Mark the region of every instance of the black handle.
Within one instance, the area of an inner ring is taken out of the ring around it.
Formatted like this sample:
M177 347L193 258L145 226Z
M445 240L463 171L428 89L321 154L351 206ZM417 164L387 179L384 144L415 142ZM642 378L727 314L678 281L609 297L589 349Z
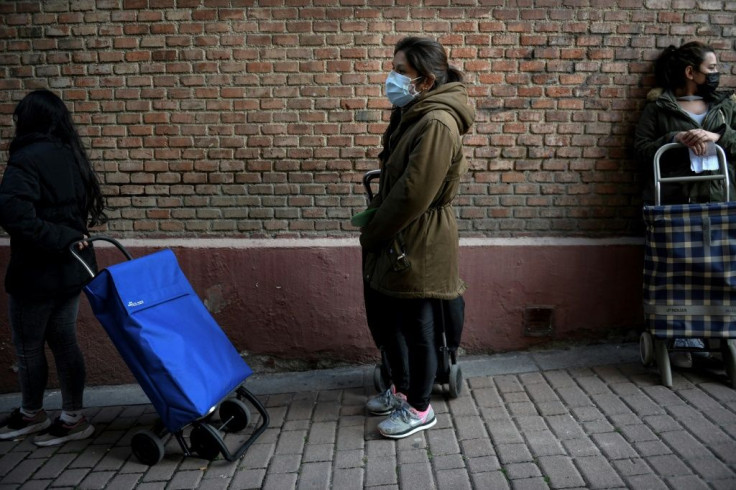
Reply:
M95 272L78 253L77 244L85 242L90 243L96 241L105 241L111 243L121 251L127 260L134 260L130 253L126 250L120 242L110 237L102 235L98 235L83 239L73 242L69 245L69 249L72 254L82 265L93 279L95 276Z
M365 173L363 177L363 184L369 201L373 199L373 193L371 187L371 182L380 176L381 171L378 169L372 170Z

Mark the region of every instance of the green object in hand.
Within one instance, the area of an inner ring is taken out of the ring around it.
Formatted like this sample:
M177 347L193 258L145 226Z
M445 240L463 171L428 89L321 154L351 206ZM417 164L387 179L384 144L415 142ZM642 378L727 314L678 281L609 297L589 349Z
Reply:
M351 216L351 225L358 227L362 227L368 224L371 220L378 208L370 208Z

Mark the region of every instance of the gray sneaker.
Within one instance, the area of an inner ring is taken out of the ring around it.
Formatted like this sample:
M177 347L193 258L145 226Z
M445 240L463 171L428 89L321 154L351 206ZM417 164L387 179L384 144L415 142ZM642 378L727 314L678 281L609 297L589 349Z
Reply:
M681 368L688 369L693 367L693 358L691 352L682 352L679 351L670 353L670 361L672 366L677 368Z
M68 424L63 422L60 417L57 417L49 429L45 432L33 438L33 443L41 447L59 445L67 441L84 439L90 436L94 433L94 428L83 415L80 420L73 424Z
M396 409L399 408L406 399L404 395L400 393L394 393L394 387L392 386L384 392L377 395L368 400L366 407L370 414L375 415L388 415Z
M0 440L10 440L15 438L44 430L52 424L44 410L39 411L34 417L26 417L17 407L13 412L0 423Z
M384 436L388 438L397 439L403 438L422 430L428 429L436 424L436 418L433 410L430 405L425 416L421 418L417 411L407 403L403 403L402 406L392 412L389 417L378 425L378 431Z

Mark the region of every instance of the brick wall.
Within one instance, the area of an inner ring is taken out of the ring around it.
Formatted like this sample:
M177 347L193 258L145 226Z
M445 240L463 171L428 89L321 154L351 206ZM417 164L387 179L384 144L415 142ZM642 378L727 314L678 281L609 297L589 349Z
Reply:
M121 236L343 236L356 234L347 219L365 204L359 178L373 167L390 108L381 91L396 41L407 34L437 37L447 48L452 62L467 74L469 91L478 110L476 125L464 141L472 165L457 202L463 236L579 235L596 236L636 234L639 211L637 173L629 152L633 127L651 82L651 62L665 46L699 38L714 45L724 66L723 86L734 86L736 2L709 0L376 0L61 0L0 2L0 142L4 151L12 134L11 110L28 90L43 87L57 91L70 106L103 181L112 218L108 229Z

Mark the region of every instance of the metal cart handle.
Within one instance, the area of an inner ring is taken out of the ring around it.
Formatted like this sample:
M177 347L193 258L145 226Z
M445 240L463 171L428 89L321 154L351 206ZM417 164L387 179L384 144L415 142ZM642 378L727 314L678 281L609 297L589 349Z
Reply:
M380 177L381 169L377 169L375 170L371 170L365 173L363 177L363 184L369 201L373 199L373 193L371 187L371 182L376 179Z
M654 159L654 171L655 193L656 205L661 205L661 183L678 183L702 181L723 180L726 189L725 196L725 201L730 201L730 188L729 177L725 152L719 145L715 145L719 163L719 173L708 175L673 177L662 177L661 170L661 157L663 153L669 150L677 148L687 148L681 143L669 143L660 147L655 154Z
M71 253L82 265L91 277L95 278L95 272L79 254L77 248L77 244L84 242L90 243L96 241L103 241L111 243L121 251L127 260L133 260L133 258L120 242L110 237L102 235L98 235L73 242L68 246Z

